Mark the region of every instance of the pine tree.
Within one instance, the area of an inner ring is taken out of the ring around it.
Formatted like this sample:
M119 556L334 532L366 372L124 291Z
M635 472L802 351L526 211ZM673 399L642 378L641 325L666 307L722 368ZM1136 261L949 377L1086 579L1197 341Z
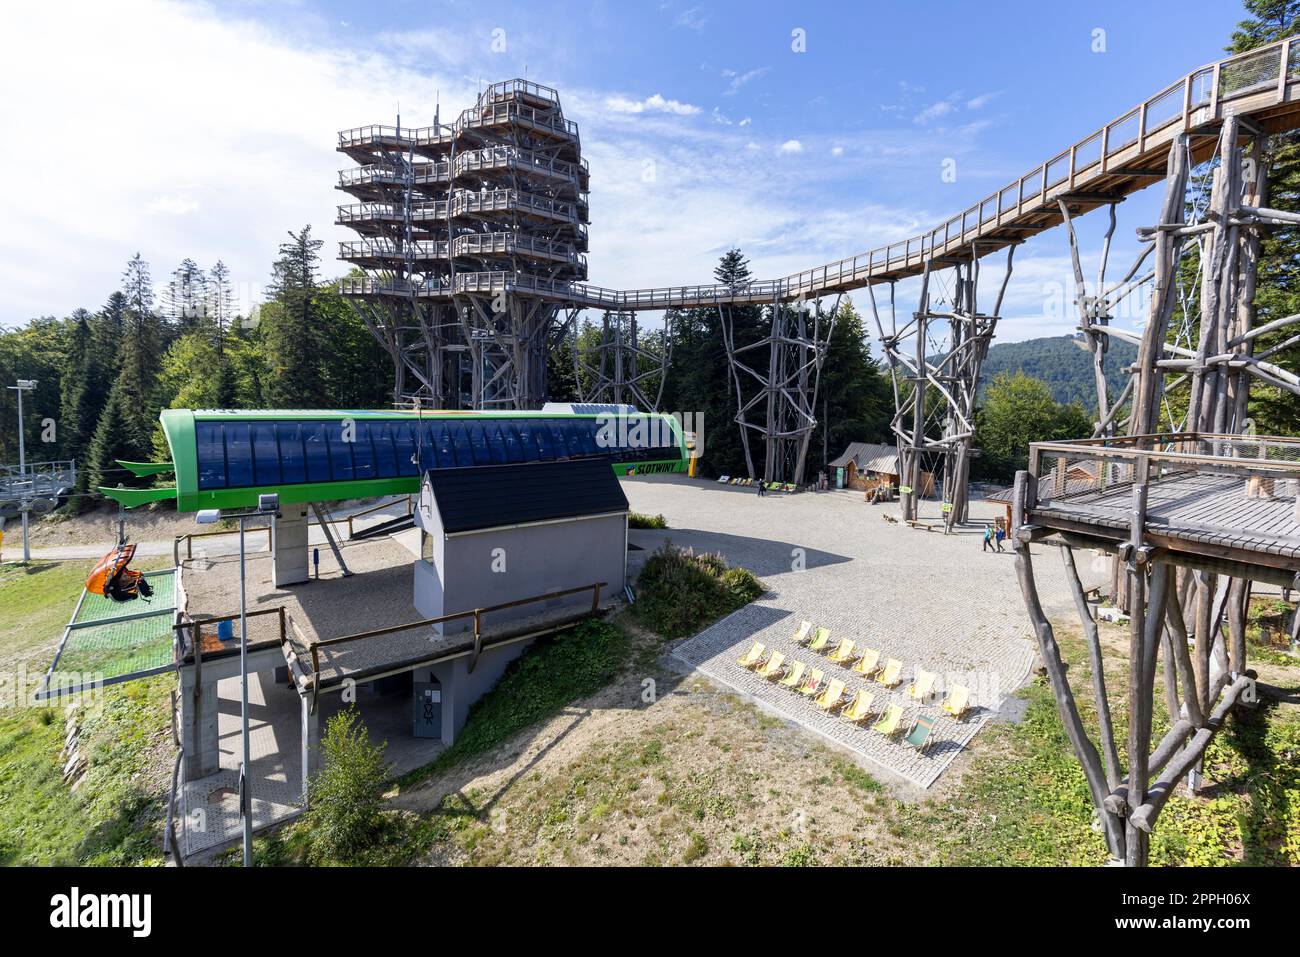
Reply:
M84 464L84 458L100 410L94 405L93 384L99 376L94 348L92 318L85 309L76 309L70 318L67 351L64 355L59 418L59 436L60 456Z
M1264 237L1261 245L1255 301L1257 326L1300 311L1300 237L1295 229L1279 229ZM1244 0L1244 7L1251 17L1239 23L1226 50L1232 53L1245 52L1300 33L1300 0ZM1269 163L1267 207L1294 210L1300 202L1300 132L1294 131L1268 137L1264 160ZM1252 382L1250 411L1259 433L1293 435L1300 429L1300 397L1281 389ZM1269 359L1293 372L1300 372L1300 359L1294 349L1285 349ZM1258 353L1294 334L1294 326L1256 339L1255 348Z
M210 302L210 288L208 276L192 259L186 257L173 273L166 293L163 315L174 335L183 336L195 332L209 333L211 320L208 314Z
M106 400L108 391L120 368L120 345L126 330L127 320L127 301L124 293L119 290L111 294L99 314L95 324L94 350L101 363L101 370L106 379L101 383L100 396L100 408Z
M214 344L219 355L224 352L226 338L237 320L235 298L230 278L229 268L219 259L210 271L207 293L208 297L207 311L212 324L212 331L215 340Z
M267 291L270 300L261 307L261 333L268 375L265 384L266 398L274 406L284 408L311 408L326 405L328 398L323 379L325 354L317 297L316 272L322 240L312 239L309 224L296 233L289 232L290 241L280 245L278 257L273 266L272 282Z
M120 364L117 376L97 425L90 452L90 482L103 485L114 473L117 459L146 460L152 452L152 435L161 404L158 399L157 378L163 346L163 324L154 310L154 297L148 265L138 252L129 262L123 276L124 326L120 341Z

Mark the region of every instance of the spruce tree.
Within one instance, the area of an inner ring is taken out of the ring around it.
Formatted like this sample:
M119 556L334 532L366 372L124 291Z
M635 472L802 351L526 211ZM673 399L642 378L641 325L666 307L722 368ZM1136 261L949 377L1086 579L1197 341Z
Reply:
M1300 234L1294 229L1278 229L1265 236L1261 244L1255 301L1257 326L1300 311ZM1226 50L1231 53L1242 53L1300 33L1300 0L1243 0L1249 18L1239 23ZM1267 137L1264 160L1269 164L1267 207L1294 210L1300 201L1300 130ZM1300 432L1300 398L1285 390L1254 382L1251 387L1250 411L1260 433L1288 435ZM1294 326L1256 339L1254 348L1258 353L1294 335ZM1294 349L1285 349L1269 360L1300 374L1300 359Z
M261 307L261 335L264 346L267 377L265 383L266 399L274 406L284 408L311 408L326 405L328 399L324 382L325 349L317 298L316 272L322 240L312 239L310 224L297 232L289 232L289 241L280 245L278 257L273 266L272 282L267 291L270 300Z
M124 325L119 344L119 370L96 428L90 451L90 480L96 484L105 484L115 473L117 459L142 460L151 456L153 431L160 407L157 391L157 378L163 346L163 325L154 308L154 297L148 265L138 253L129 262L123 277Z
M183 336L195 332L210 333L208 313L210 296L209 279L202 269L191 258L185 258L173 273L165 296L163 316L176 336Z

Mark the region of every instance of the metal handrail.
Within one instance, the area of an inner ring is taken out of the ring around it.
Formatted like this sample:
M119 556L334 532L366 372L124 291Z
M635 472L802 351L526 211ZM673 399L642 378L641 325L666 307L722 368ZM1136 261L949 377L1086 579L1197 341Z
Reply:
M301 632L290 617L289 626L309 648L312 664L313 693L318 692L320 671L319 648L337 645L470 618L474 621L474 646L470 668L471 672L482 649L482 616L494 612L583 593L590 590L592 594L591 615L599 612L600 590L608 585L607 581L590 584L456 613L334 638L305 641Z

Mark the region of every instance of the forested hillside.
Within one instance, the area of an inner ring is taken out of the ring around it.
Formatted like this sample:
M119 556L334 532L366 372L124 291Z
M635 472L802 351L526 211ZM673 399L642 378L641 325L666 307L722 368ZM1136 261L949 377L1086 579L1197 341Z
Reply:
M1081 336L1060 336L1039 338L1018 342L995 342L989 350L983 369L981 400L987 387L999 373L1022 372L1047 384L1055 400L1060 403L1076 402L1091 413L1095 412L1096 397L1091 356ZM1127 379L1126 369L1136 358L1136 347L1112 337L1106 363L1107 375L1112 397L1122 390Z

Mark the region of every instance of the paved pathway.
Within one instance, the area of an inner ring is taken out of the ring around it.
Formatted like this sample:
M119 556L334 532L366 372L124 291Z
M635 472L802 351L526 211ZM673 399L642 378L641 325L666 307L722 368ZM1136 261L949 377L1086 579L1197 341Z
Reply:
M1035 653L1009 550L1001 555L981 552L982 527L948 535L885 522L880 513L896 514L897 505L866 505L860 493L841 491L758 497L755 492L676 476L648 476L622 483L634 510L665 515L671 528L666 531L632 531L631 541L646 550L635 554L638 562L663 540L723 553L731 563L751 568L768 586L769 594L676 647L674 654L709 677L756 699L761 705L835 741L908 780L927 788L999 706L1002 698L1025 680ZM932 747L922 755L908 746L819 711L810 701L763 680L735 663L755 639L846 681L850 691L870 686L880 707L888 703L907 704L907 727L920 710L938 718ZM831 629L833 639L852 638L903 662L905 682L891 692L793 644L789 638L804 617ZM941 673L940 689L953 680L971 688L975 707L964 721L951 720L933 701L921 707L902 693L918 667ZM1074 613L1056 549L1046 548L1034 567L1048 614ZM1003 507L974 504L976 518L1003 514ZM938 522L938 504L926 503L933 519Z

